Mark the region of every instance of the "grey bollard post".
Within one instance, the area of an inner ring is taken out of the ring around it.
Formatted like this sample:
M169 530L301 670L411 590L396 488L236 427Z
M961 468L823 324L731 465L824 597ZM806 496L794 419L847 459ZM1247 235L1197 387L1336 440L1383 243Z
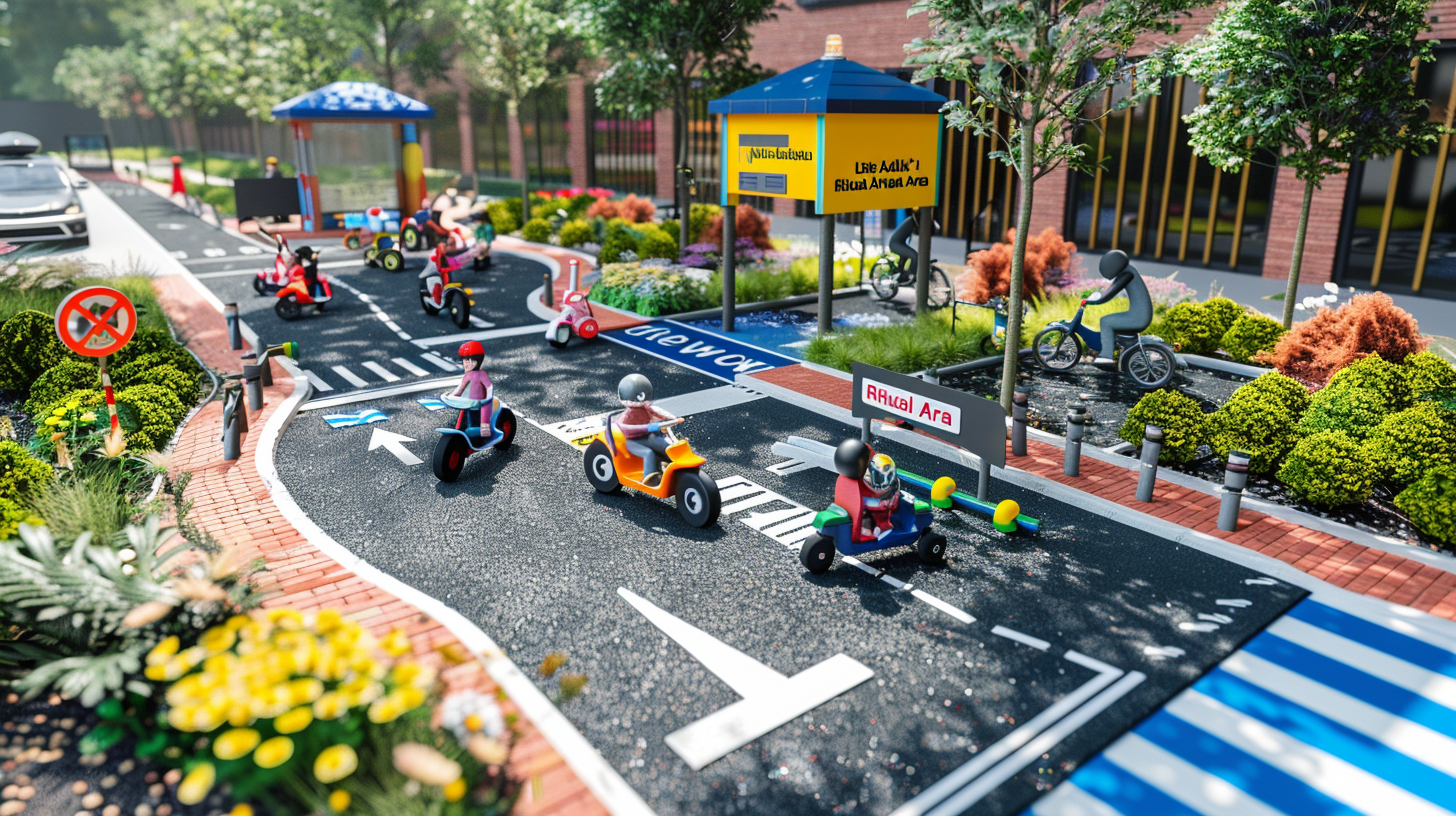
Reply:
M1221 531L1234 532L1238 527L1238 517L1242 493L1247 483L1248 469L1250 458L1248 454L1237 451L1230 451L1226 467L1225 483L1222 493L1218 526Z
M569 260L570 280L570 291L577 291L579 288L579 259L573 258Z
M224 403L222 419L223 425L223 453L225 461L235 461L240 457L241 447L241 436L246 430L246 413L241 404L240 394L234 385L230 384L224 392Z
M735 330L736 309L736 205L730 203L722 208L723 222L722 267L722 318L721 327L724 332L731 332Z
M243 347L237 303L229 303L224 305L224 313L229 336L231 350L241 350Z
M249 409L253 411L260 411L263 407L263 396L259 373L259 367L255 365L243 365L243 375Z
M548 271L542 274L544 279L543 298L544 304L548 307L554 307L553 284L552 273Z
M1028 413L1029 390L1023 386L1017 386L1013 394L1012 417L1012 440L1011 451L1013 456L1026 456L1026 440Z
M1145 425L1145 429L1140 461L1140 473L1136 496L1139 501L1151 503L1155 484L1159 460L1165 436L1163 430L1151 424Z
M991 470L991 464L984 458L980 458L978 466L978 482L976 498L981 501L989 501L989 486Z
M871 419L867 417L862 419L861 430L861 442L869 443L871 439Z
M259 353L258 361L259 367L259 379L260 383L264 388L271 387L273 383L272 373L271 369L272 365L272 358L265 346ZM259 339L259 346L263 348L264 344Z
M1064 456L1064 474L1068 476L1079 476L1080 470L1081 445L1085 430L1086 416L1086 405L1077 401L1070 406L1067 417L1067 435Z

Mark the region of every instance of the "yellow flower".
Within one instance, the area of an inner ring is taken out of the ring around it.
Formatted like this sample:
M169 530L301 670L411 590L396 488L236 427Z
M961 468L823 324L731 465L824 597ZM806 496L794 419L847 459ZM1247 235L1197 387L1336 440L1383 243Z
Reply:
M237 803L230 812L229 816L254 816L254 810L248 803Z
M194 723L198 711L197 707L187 706L171 707L167 713L167 721L170 726L179 731L188 732L194 731Z
M346 778L356 770L358 765L358 758L353 748L343 744L338 744L327 748L319 754L314 763L313 770L315 778L325 784L332 784Z
M336 813L341 813L348 809L352 800L351 795L346 790L335 790L330 795L328 799L328 804L331 810Z
M350 707L364 705L376 701L383 693L382 685L366 677L360 677L342 684L338 690Z
M259 744L261 738L259 732L250 728L233 728L219 735L213 744L213 754L223 761L238 759L253 751Z
M397 690L393 696L396 696L399 702L406 711L415 709L424 703L427 698L426 692L422 689L416 686L411 686Z
M321 634L326 634L337 629L342 625L344 621L341 613L334 609L327 609L318 613L316 617L314 627L317 632Z
M162 664L177 654L180 647L180 638L174 635L164 639L155 646L144 659L148 666L153 666Z
M406 661L396 664L392 672L392 678L397 685L408 685L417 679L424 671L421 665L412 661Z
M403 630L396 628L391 631L381 643L381 648L392 657L399 657L411 651L411 645Z
M445 799L449 802L456 802L463 798L468 789L465 780L461 777L445 786L443 791Z
M45 419L45 424L49 426L55 426L61 421L59 416L52 416Z
M294 609L280 608L267 611L267 615L270 622L284 631L296 631L302 629L305 621L301 613Z
M149 665L144 671L144 677L156 681L164 681L169 682L178 679L188 672L192 667L183 659L175 657L160 665Z
M405 712L405 708L400 700L394 695L390 695L375 701L369 707L367 713L368 719L372 722L378 724L388 723L396 719Z
M247 615L238 614L231 617L222 625L229 629L236 632L242 628L245 624L249 623L250 619Z
M339 693L328 692L315 701L312 708L313 713L316 718L322 720L332 720L337 719L345 715L349 708L346 700Z
M294 742L287 736L277 736L265 741L259 746L254 754L254 760L259 767L266 769L276 768L286 762L294 755Z
M214 655L228 650L235 644L237 639L235 631L224 627L214 627L203 634L199 639L199 645L207 652Z
M181 804L192 805L200 803L212 788L216 780L216 772L214 766L210 763L205 762L198 765L183 778L176 791L176 797Z
M484 727L484 722L480 715L474 713L467 716L463 722L467 730L472 732L479 731Z
M313 702L324 693L324 684L316 678L309 677L292 680L288 685L289 693L294 704L301 705Z
M281 734L291 734L301 731L309 726L315 717L311 709L307 707L300 707L285 713L274 720L274 728Z

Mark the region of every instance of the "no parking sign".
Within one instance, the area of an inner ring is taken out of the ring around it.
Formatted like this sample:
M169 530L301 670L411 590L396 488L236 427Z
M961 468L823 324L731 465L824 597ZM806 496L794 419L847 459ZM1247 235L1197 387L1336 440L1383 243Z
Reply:
M63 300L56 312L56 331L63 344L74 353L89 357L104 357L116 353L133 337L137 322L135 307L123 293L104 286L89 286L73 292Z

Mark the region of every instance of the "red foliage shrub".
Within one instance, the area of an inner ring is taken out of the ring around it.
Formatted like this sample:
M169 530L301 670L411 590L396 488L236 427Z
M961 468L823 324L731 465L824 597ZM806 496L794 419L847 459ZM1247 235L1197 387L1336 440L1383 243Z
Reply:
M1423 350L1430 341L1419 337L1417 322L1409 313L1395 305L1387 294L1376 292L1356 296L1337 309L1322 308L1313 318L1297 324L1282 338L1272 352L1262 352L1254 359L1272 365L1281 372L1314 389L1323 387L1333 374L1356 360L1374 354L1399 365L1409 355Z
M650 199L633 194L629 194L624 198L618 201L605 196L599 197L589 207L586 213L587 218L601 217L608 220L619 217L634 223L646 223L651 221L656 209Z
M748 205L739 205L736 209L735 224L737 240L751 239L757 248L765 250L773 249L769 234L772 219ZM723 238L723 214L720 212L713 215L697 239L697 243L710 243L721 245Z
M971 253L967 258L968 270L956 279L956 292L959 299L982 303L993 297L1009 295L1009 290L1015 231L1007 230L1005 242L996 244L989 249ZM1062 238L1053 227L1048 227L1039 234L1028 238L1023 271L1023 299L1040 301L1044 296L1044 276L1051 270L1071 271L1076 245Z

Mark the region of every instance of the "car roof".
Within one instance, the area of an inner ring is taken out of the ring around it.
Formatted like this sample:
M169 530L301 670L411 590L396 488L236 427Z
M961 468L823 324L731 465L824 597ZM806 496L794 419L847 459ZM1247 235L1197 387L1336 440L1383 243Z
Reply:
M24 156L10 156L0 155L0 164L47 164L52 166L61 167L63 166L57 157L46 154L33 154Z

